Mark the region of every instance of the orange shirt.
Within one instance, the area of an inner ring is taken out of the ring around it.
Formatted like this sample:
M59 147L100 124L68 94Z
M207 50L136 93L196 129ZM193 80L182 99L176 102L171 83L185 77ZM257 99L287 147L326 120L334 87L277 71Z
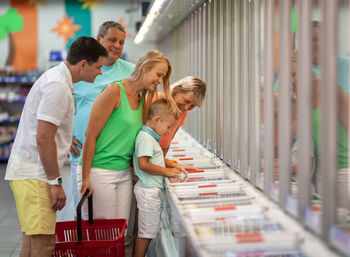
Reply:
M169 133L161 138L159 141L159 143L162 149L168 148L175 134L178 129L179 128L184 125L186 119L187 113L187 111L185 112L180 113L180 117L179 118L173 127L171 128Z

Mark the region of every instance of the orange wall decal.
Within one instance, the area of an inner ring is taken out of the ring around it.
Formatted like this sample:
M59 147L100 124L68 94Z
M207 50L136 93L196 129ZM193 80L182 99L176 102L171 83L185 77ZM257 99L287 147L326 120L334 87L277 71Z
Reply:
M38 18L37 7L34 5L29 5L27 0L11 0L11 7L16 8L18 12L22 17L24 22L24 28L19 32L12 34L14 42L14 48L15 50L14 55L13 66L13 70L19 71L30 70L37 70L38 42Z

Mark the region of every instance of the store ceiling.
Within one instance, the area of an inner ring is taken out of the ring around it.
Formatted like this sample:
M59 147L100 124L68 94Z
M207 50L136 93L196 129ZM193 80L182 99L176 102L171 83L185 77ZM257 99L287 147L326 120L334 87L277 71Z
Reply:
M160 41L174 29L181 24L184 19L190 14L201 6L201 5L208 0L169 0L167 4L165 4L160 13L157 17L153 23L151 28L147 34L143 42L152 43ZM149 8L150 9L153 3L152 1Z

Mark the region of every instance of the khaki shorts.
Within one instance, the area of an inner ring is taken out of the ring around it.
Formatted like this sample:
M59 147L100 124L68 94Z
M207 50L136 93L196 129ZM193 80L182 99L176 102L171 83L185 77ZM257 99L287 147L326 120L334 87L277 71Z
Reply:
M10 185L14 194L17 210L18 216L21 226L23 232L27 235L35 235L42 234L51 235L55 234L56 216L56 212L51 209L52 199L50 192L50 185L45 182L39 180L32 179L28 180L16 180L10 181Z
M137 183L134 188L134 191L137 203L137 207L139 211L138 214L138 238L145 238L149 239L156 238L160 230L160 225L162 206L162 200L163 196L162 189L155 187L150 187L148 188L139 186Z

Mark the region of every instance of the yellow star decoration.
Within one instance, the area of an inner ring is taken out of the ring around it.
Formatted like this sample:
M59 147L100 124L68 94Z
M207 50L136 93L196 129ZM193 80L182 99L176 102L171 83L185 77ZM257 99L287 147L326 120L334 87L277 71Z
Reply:
M47 2L44 0L28 0L28 4L30 5L34 5L39 6L37 5L47 6Z
M68 40L68 38L75 38L75 31L80 30L81 26L79 25L74 25L73 23L74 19L72 18L68 19L66 14L64 14L63 19L63 20L57 22L57 26L50 31L57 32L59 37L63 37L65 44Z
M130 33L127 31L127 27L129 27L125 24L124 23L124 18L120 18L117 22L121 24L124 28L126 32L126 37L130 37Z
M101 0L79 0L77 1L82 2L84 3L81 8L84 9L89 8L91 12L94 8L94 7L98 5L98 6L102 6L102 4Z

